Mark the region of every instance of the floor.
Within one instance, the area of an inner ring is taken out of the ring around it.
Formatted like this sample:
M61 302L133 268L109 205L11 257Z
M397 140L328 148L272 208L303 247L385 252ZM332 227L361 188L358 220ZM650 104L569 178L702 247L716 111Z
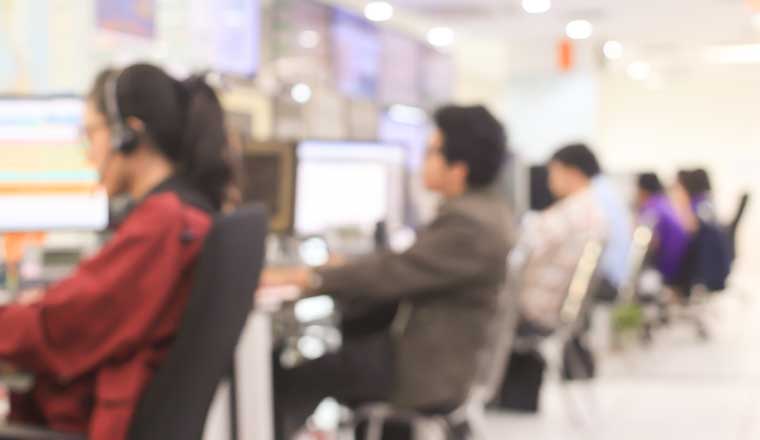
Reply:
M489 414L489 439L572 440L755 440L760 439L760 318L760 301L754 299L748 290L736 287L712 302L707 310L712 337L709 341L699 341L693 326L677 324L658 333L651 347L630 349L621 354L606 355L600 362L601 376L591 385L580 385L564 388L551 381L543 388L541 413L536 416ZM737 280L735 286L754 286L745 279L743 283Z

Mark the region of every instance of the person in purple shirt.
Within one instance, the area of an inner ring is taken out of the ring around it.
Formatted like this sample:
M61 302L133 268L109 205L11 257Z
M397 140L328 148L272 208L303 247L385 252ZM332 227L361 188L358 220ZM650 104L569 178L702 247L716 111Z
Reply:
M682 223L676 210L666 194L663 185L655 173L644 173L638 177L638 202L640 223L651 226L654 230L655 240L653 249L657 268L662 274L666 284L672 284L677 282L680 275L683 262L689 243L689 234L686 227Z

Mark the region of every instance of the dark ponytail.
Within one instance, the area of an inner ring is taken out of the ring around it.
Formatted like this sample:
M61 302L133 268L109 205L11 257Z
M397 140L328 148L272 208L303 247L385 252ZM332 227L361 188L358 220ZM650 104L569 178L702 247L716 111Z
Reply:
M231 179L231 170L226 157L228 149L223 109L214 91L201 76L194 76L184 81L175 80L158 67L146 64L137 64L124 69L119 75L117 86L117 98L122 118L136 117L145 124L146 130L155 147L174 163L180 176L206 197L215 208L221 208L227 187ZM90 96L99 111L108 117L105 94L108 77L114 71L108 70L99 75Z
M179 158L180 168L186 178L209 197L216 208L220 208L223 204L226 190L232 178L231 168L228 161L228 137L226 132L223 109L214 90L206 83L204 77L194 76L180 83L187 98L186 111L183 134L181 142L182 150Z

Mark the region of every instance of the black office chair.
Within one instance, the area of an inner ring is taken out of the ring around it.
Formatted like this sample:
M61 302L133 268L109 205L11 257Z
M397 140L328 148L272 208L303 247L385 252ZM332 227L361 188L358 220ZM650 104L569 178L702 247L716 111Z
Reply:
M732 222L727 227L727 232L729 239L732 261L737 257L737 237L738 229L746 213L750 199L750 193L745 193L741 196L737 211Z
M268 228L267 215L261 206L249 206L217 221L208 236L199 260L195 281L177 337L165 361L149 385L137 409L130 428L129 440L193 440L202 438L207 412L220 382L231 374L237 342L252 308L253 296L264 261L264 244ZM0 440L82 440L82 437L29 428L9 426L0 428Z

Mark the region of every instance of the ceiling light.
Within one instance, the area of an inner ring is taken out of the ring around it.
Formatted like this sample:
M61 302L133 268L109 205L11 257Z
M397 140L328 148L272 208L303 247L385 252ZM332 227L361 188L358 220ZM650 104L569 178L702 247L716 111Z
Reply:
M390 20L393 16L394 12L393 6L389 3L385 1L372 1L365 6L364 13L366 18L371 21L378 22L382 22Z
M311 30L305 30L300 33L298 37L298 42L300 46L306 49L314 49L319 45L321 41L321 37L319 33L315 31Z
M756 64L760 63L760 44L748 44L746 45L737 45L717 46L709 47L705 53L705 58L708 62L716 64Z
M637 81L646 81L650 77L652 69L650 64L641 61L632 63L628 67L627 72L630 78Z
M542 14L548 12L552 7L551 0L523 0L522 5L523 9L528 13L533 14Z
M454 41L455 36L453 30L447 27L436 27L429 30L427 34L427 39L430 44L436 47L446 47L452 45Z
M593 33L593 25L589 21L585 20L576 20L567 24L566 29L566 33L569 38L576 40L581 40L588 39Z
M603 49L604 54L607 59L612 60L617 60L623 57L624 50L623 46L620 42L616 41L609 41L604 44Z
M304 83L300 83L295 85L291 89L291 96L294 101L300 104L304 104L310 101L312 96L312 90L310 86Z

